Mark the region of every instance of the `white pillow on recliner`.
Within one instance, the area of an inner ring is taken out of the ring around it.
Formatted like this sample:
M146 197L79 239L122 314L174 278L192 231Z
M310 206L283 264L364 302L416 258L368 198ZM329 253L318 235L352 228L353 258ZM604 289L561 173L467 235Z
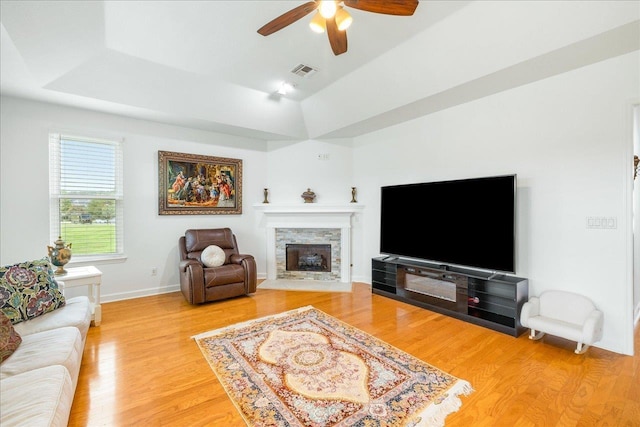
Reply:
M201 255L201 260L203 264L207 267L215 267L223 265L226 259L226 255L223 249L218 246L214 245L208 245L203 251Z

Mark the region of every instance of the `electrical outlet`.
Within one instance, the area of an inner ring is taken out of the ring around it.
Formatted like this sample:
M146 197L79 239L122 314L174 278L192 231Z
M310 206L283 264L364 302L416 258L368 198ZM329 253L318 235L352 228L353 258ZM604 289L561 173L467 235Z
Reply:
M320 160L329 160L330 156L329 153L320 153L317 155L317 159Z
M155 267L154 266L151 270L151 276L156 276L157 274L157 268Z

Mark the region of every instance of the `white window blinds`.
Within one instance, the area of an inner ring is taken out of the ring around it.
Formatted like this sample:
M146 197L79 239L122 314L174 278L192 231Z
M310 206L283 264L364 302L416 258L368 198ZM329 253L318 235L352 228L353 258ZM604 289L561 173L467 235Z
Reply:
M50 194L51 238L53 242L60 236L67 243L72 243L73 260L85 256L111 256L123 254L123 180L122 142L97 139L60 134L50 134Z

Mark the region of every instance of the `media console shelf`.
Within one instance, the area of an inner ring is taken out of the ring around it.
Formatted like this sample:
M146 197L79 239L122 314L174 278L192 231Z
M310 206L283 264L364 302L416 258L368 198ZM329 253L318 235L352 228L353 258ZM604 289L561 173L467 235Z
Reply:
M523 305L528 299L528 279L500 274L489 274L461 268L440 266L432 263L386 257L372 258L372 292L384 296L405 302L517 337L527 330L520 324L520 313Z

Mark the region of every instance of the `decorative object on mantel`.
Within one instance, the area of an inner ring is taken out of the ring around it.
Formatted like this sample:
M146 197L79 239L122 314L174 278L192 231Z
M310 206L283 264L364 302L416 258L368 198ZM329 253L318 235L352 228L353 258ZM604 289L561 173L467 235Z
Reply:
M634 155L634 182L637 176L639 167L640 159L638 155Z
M48 250L48 254L51 262L54 266L58 267L54 273L56 275L63 275L68 273L63 267L70 261L72 253L71 252L71 243L66 244L59 235L58 240L54 241L55 247L47 246Z
M268 198L269 192L268 188L264 188L264 198L263 203L267 204L269 203Z
M352 196L351 203L357 203L356 196L356 187L351 187L351 194Z
M304 200L304 203L313 203L314 200L316 196L314 192L309 188L308 187L307 191L303 192L301 196Z

